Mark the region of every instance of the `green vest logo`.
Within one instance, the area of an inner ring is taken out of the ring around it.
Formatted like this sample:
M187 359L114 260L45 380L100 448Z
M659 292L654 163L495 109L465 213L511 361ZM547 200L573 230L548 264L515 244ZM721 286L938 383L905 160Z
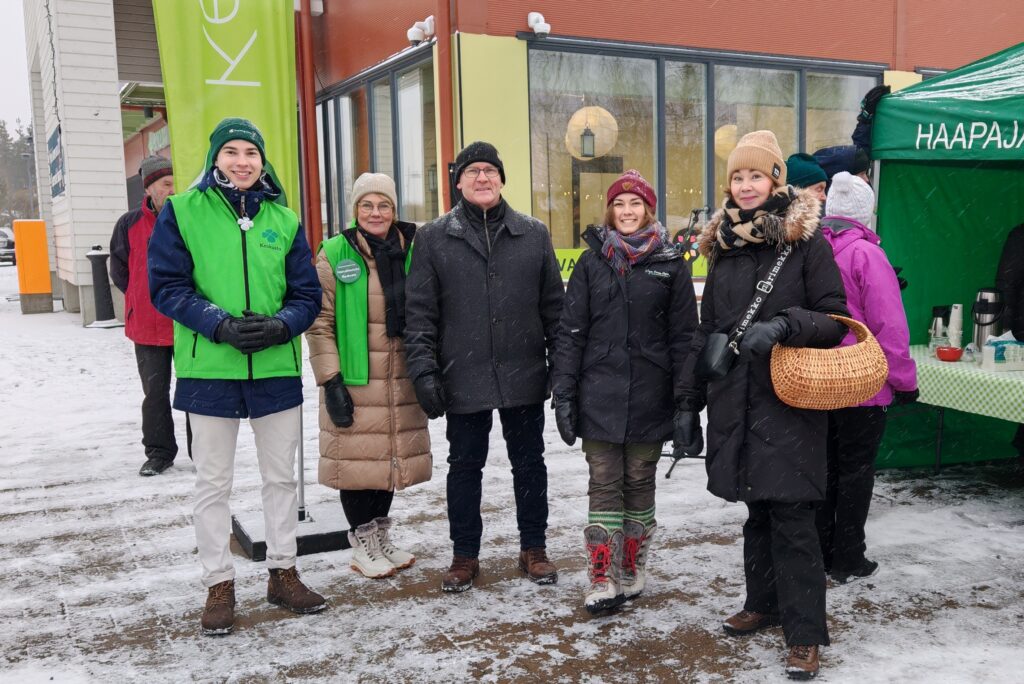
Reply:
M279 235L273 228L267 228L260 235L262 239L259 244L259 247L276 251L281 251L281 246L274 244L278 241Z

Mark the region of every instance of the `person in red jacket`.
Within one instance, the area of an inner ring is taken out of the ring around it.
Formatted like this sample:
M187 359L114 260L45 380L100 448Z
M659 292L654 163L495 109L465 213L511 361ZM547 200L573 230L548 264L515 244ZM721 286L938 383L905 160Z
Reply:
M140 168L145 194L140 207L123 215L117 222L110 243L110 274L115 286L125 294L125 334L135 345L136 357L144 395L142 406L142 429L146 460L138 473L142 476L152 476L161 473L171 466L177 453L170 399L170 388L173 342L173 325L171 319L158 312L151 301L147 268L148 245L156 219L166 200L174 192L171 161L158 155L145 158Z

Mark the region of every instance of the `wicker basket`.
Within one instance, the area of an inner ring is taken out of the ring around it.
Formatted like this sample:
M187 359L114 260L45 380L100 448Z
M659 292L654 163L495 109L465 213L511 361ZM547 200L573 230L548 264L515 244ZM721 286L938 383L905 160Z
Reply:
M802 409L829 410L857 406L877 394L883 386L888 376L888 364L883 352L874 336L864 324L851 318L833 315L834 319L844 324L854 331L858 343L849 346L824 349L789 347L777 345L773 348L770 363L771 377L776 395L787 405Z

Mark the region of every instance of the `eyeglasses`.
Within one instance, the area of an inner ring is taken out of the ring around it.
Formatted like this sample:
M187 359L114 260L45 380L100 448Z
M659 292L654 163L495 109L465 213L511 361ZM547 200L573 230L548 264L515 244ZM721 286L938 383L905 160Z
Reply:
M393 206L389 203L383 203L376 205L369 202L361 202L356 206L360 212L367 214L372 214L375 210L381 214L390 214L393 210Z
M497 168L491 167L482 169L480 168L471 167L464 170L463 175L471 180L477 179L482 172L487 179L492 180L500 176L500 172Z

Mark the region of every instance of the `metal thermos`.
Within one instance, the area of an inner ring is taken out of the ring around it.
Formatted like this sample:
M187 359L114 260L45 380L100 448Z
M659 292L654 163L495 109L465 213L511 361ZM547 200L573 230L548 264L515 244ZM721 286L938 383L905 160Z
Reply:
M973 337L973 342L976 348L981 349L987 339L991 336L999 336L1003 331L1003 316L1005 305L1003 294L998 288L983 288L978 291L972 310L972 317L974 326Z

